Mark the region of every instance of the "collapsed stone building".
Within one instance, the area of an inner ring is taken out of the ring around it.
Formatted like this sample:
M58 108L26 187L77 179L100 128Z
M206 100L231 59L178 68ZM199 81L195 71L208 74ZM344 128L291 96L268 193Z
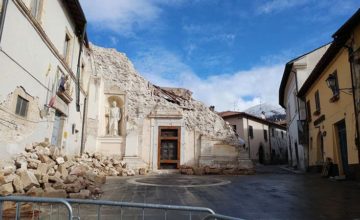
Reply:
M44 140L59 148L62 153L69 155L78 155L88 152L97 152L107 155L118 155L129 167L144 168L152 170L178 168L182 165L195 166L234 167L251 168L252 165L240 141L231 128L224 120L202 103L193 99L190 90L178 88L165 88L154 85L139 75L127 57L113 49L106 49L89 44L86 32L86 19L78 1L46 1L42 4L35 4L34 1L17 0L5 2L1 7L0 21L0 73L2 78L0 90L0 144L2 148L1 159L8 159L13 155L21 153L25 147Z
M137 73L129 59L124 54L112 49L107 49L91 45L91 49L93 58L94 74L90 77L88 102L86 150L92 152L97 151L107 154L119 154L124 156L124 160L131 166L136 167L144 166L152 170L171 168L179 168L180 165L197 166L234 167L247 167L251 166L240 140L235 134L232 129L224 120L202 103L193 99L191 91L180 88L164 88L152 84ZM121 110L122 115L119 125L118 136L109 135L109 107L114 100Z

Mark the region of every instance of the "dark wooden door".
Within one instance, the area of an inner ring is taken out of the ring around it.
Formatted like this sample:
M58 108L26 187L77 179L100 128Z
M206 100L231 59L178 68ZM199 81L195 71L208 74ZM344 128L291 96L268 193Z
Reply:
M336 124L338 132L338 138L340 150L342 164L345 175L348 175L349 173L348 157L347 146L346 127L345 120L342 120Z
M179 168L180 156L180 152L181 128L179 127L159 127L159 136L158 157L158 165L159 169L175 169Z

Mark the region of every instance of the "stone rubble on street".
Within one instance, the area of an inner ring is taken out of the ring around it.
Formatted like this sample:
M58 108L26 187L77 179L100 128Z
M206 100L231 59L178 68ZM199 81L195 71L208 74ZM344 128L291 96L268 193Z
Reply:
M84 199L91 198L95 199L100 197L102 193L101 187L106 181L106 176L125 176L144 175L148 172L144 167L137 170L128 169L126 163L121 160L120 156L105 156L99 153L85 153L81 156L75 156L63 155L58 147L53 146L47 141L26 146L24 152L17 155L11 160L2 160L0 163L0 196L7 196L12 194L17 195L70 198Z

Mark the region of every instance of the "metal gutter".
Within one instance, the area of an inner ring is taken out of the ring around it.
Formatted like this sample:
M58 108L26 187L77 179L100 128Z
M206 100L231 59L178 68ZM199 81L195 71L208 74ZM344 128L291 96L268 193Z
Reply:
M83 48L84 41L84 37L86 32L86 26L87 24L85 22L83 31L81 35L80 46L78 58L77 67L76 79L77 83L76 92L76 111L79 112L80 112L80 76L81 56Z
M1 41L4 25L7 9L8 3L9 0L2 0L3 2L1 11L0 22L0 43L1 45Z

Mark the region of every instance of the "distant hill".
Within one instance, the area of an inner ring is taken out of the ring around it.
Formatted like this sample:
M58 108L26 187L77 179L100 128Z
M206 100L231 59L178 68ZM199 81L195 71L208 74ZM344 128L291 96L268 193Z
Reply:
M285 110L279 106L275 106L267 103L263 103L249 108L243 111L245 112L252 115L259 117L261 117L263 111L265 114L265 116L267 120L275 122L285 120L286 116Z

